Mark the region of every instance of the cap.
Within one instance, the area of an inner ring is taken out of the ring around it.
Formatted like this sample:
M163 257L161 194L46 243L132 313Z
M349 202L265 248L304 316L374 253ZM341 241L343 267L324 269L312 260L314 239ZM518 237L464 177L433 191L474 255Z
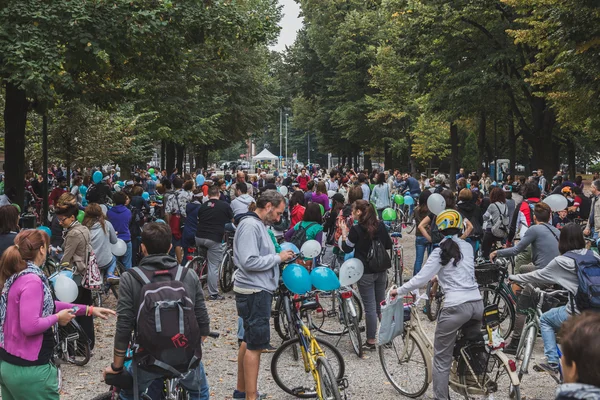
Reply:
M332 201L336 201L344 204L345 200L344 196L340 193L336 193L331 197Z

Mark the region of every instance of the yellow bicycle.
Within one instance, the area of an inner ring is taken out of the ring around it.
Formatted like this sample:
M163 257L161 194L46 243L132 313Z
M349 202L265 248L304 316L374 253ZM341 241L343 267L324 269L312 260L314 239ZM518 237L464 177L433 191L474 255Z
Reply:
M296 334L294 338L283 343L274 354L271 364L271 373L277 385L287 393L299 398L316 398L320 400L342 400L340 389L344 390L349 385L344 377L345 367L344 360L340 352L329 342L313 336L306 324L302 320L302 316L307 316L309 311L316 312L320 307L319 303L314 301L314 293L304 296L295 296L291 301L294 306L292 317ZM299 369L304 369L304 374L298 374Z

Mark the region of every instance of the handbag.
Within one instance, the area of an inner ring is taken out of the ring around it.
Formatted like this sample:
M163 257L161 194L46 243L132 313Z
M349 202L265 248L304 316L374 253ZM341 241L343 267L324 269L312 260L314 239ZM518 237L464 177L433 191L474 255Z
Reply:
M82 278L81 285L85 288L89 290L99 290L102 285L102 279L100 270L95 253L88 241L88 255L87 268Z
M402 334L404 330L404 304L401 296L396 296L395 298L391 298L390 293L392 289L397 289L397 286L393 285L387 293L386 298L381 304L381 314L382 314L378 338L378 345L384 345L392 341L396 337Z

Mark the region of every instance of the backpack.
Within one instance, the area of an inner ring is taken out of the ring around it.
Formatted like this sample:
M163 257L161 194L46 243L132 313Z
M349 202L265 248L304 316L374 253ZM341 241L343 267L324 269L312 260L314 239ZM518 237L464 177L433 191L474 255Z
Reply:
M600 312L600 260L597 259L592 251L588 250L584 255L570 251L564 254L566 256L574 260L576 265L576 271L578 279L578 288L574 297L574 301L579 311L590 310Z
M500 215L498 219L494 222L491 228L491 232L495 237L500 238L506 238L508 235L508 228L509 222L508 213L508 209L505 205L504 213L501 212L499 207L496 203L495 205Z
M371 247L368 252L366 261L368 265L369 270L375 273L387 271L391 266L391 260L389 255L387 251L384 246L378 238L374 238L371 243Z
M522 203L524 202L528 204L530 213L529 218L530 221L533 221L534 209L536 203L528 200L524 200L523 202L517 204L515 207L509 227L508 232L508 241L512 242L518 230L517 224L518 222L520 210Z
M318 224L315 222L310 223L307 227L303 227L301 221L298 226L298 229L295 229L294 233L291 238L290 241L293 245L294 244L299 250L303 244L307 241L307 230L314 225Z
M436 223L436 219L434 216L432 219L431 217L430 230L430 236L432 240L432 244L439 244L445 237L439 230Z
M178 376L196 367L199 363L202 356L200 331L195 314L194 306L183 283L189 269L179 266L166 270L150 271L137 267L133 268L129 271L136 280L142 285L136 321L135 337L136 361L146 370L168 377ZM171 279L155 281L155 277L167 276Z

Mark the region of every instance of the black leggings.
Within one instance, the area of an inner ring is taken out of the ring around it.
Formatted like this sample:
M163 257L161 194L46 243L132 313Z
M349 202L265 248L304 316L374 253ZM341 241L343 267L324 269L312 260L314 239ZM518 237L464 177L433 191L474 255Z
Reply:
M491 230L486 230L484 233L482 244L482 256L483 258L488 259L491 252L491 249L494 242L503 240L502 239L502 238L495 237L491 232Z
M86 334L90 342L90 349L93 349L95 344L95 339L93 317L89 316L79 316L75 318ZM79 291L78 295L74 303L76 304L91 305L93 304L92 295L91 291L81 286L78 287Z

